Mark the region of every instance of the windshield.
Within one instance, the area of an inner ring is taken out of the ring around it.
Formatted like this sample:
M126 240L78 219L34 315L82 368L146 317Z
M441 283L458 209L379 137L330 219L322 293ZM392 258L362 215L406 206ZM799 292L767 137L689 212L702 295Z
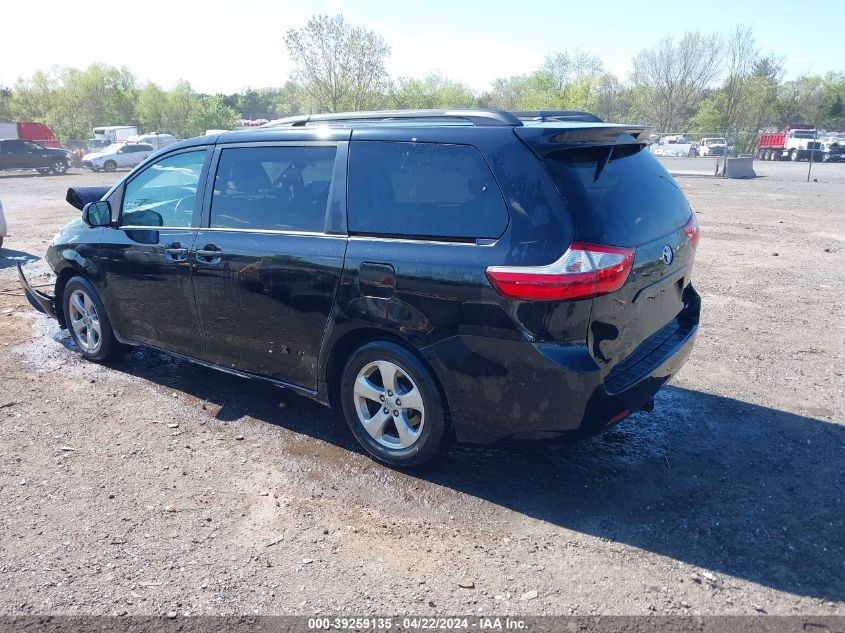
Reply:
M669 234L681 228L689 219L691 211L684 194L662 165L638 144L565 149L549 154L545 162L568 206L575 221L578 239L593 243L621 246L636 246Z

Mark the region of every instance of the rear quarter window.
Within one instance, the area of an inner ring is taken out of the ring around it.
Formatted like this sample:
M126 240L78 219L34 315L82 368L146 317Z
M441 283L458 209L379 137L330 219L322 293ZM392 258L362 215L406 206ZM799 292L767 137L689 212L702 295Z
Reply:
M349 229L351 233L428 238L461 239L498 238L508 225L508 215L504 200L489 168L477 149L466 145L369 141L354 141L351 146L349 163L348 216Z

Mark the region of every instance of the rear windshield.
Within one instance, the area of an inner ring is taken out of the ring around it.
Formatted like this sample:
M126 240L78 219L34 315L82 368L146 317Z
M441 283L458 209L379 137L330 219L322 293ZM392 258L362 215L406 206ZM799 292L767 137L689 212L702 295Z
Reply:
M568 205L575 221L577 238L583 241L607 245L634 246L655 240L681 228L689 219L691 211L685 196L673 179L658 161L639 144L558 150L546 156L545 163Z

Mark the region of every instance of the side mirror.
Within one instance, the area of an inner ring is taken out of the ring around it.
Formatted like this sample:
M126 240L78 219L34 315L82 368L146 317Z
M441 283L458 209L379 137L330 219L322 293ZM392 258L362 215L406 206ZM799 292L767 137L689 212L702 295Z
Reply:
M109 201L88 202L83 208L82 213L82 219L85 224L90 227L101 227L111 225L111 206Z

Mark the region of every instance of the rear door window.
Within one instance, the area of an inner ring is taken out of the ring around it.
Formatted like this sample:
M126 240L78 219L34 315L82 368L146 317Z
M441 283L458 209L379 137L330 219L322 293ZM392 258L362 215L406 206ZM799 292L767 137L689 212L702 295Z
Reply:
M478 150L471 146L453 144L358 141L351 144L349 169L348 224L351 233L428 238L461 239L498 238L508 225L508 215L504 200L489 168Z
M313 232L324 232L329 195L336 154L336 146L265 146L257 147L227 148L222 151L215 179L211 208L211 227L216 228Z
M691 210L681 189L659 162L639 144L600 146L572 149L563 149L548 155L545 162L575 220L577 239L592 243L621 246L637 246L667 235L681 228L690 218Z

